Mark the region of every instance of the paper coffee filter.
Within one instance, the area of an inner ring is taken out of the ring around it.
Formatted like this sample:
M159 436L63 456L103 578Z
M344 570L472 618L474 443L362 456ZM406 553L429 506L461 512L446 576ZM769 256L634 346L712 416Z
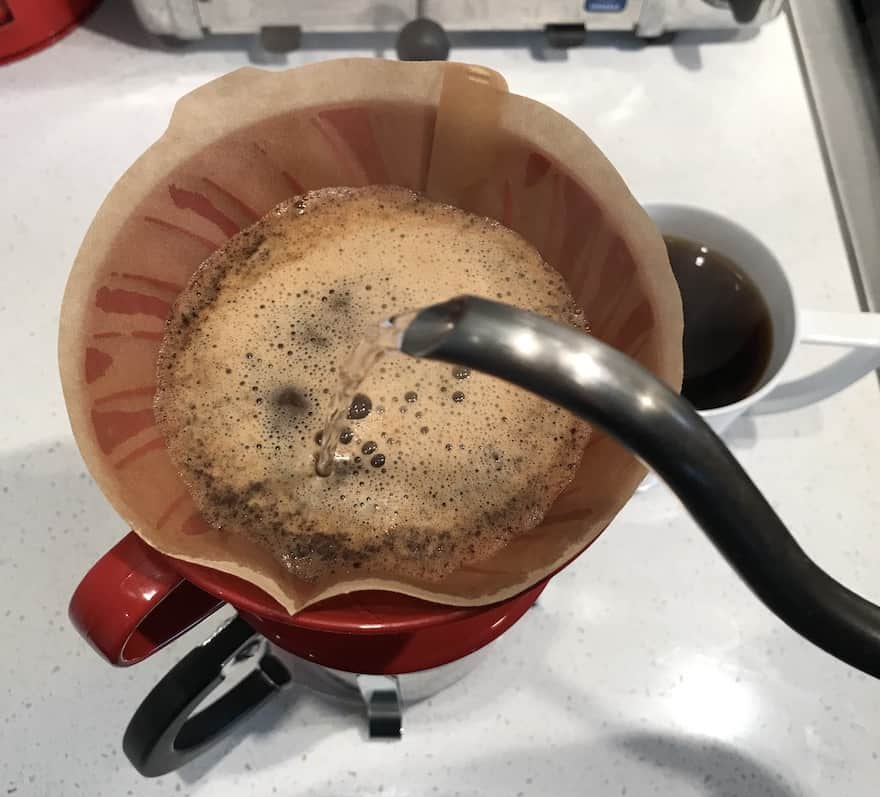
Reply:
M168 454L153 414L156 358L171 305L201 262L227 239L291 196L322 187L398 184L501 221L527 238L567 280L595 335L633 357L677 389L681 383L681 303L661 237L610 164L581 130L546 106L508 93L502 78L489 70L456 64L347 59L276 72L245 68L209 83L179 100L166 133L122 176L99 209L72 268L61 312L59 355L64 392L73 431L85 461L110 502L144 540L166 554L238 576L259 586L292 613L324 597L363 589L384 589L454 605L478 605L511 597L563 565L586 547L606 526L631 495L645 472L633 455L596 429L575 478L538 528L519 537L488 560L460 569L437 584L373 573L371 578L343 576L310 583L295 578L265 551L235 531L214 529L203 521Z

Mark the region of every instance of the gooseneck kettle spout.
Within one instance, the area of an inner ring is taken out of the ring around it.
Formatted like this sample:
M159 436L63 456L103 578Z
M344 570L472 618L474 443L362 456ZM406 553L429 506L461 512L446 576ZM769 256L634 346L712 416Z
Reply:
M633 360L597 339L542 317L498 302L466 296L420 310L402 333L399 347L405 354L466 366L514 383L563 407L609 433L650 465L675 493L712 542L765 605L794 630L830 654L868 674L880 678L880 608L835 581L807 556L732 454L691 405Z

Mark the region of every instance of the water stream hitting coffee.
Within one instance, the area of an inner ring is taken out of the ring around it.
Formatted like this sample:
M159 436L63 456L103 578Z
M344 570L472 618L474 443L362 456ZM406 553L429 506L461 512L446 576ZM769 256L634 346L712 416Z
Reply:
M329 476L333 471L337 447L347 419L360 419L369 413L369 407L363 402L358 402L357 390L375 364L389 351L399 351L403 334L419 311L410 311L382 321L370 328L338 370L337 386L324 427L318 438L320 448L315 469L319 476Z

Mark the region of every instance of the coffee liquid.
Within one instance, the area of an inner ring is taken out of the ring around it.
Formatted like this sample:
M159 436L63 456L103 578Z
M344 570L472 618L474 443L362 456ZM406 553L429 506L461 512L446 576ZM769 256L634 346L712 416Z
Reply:
M697 409L704 410L725 406L745 398L756 389L766 371L772 350L773 333L770 312L764 299L756 286L738 265L721 253L692 240L673 236L664 236L670 261L682 296L684 319L684 377L682 393Z

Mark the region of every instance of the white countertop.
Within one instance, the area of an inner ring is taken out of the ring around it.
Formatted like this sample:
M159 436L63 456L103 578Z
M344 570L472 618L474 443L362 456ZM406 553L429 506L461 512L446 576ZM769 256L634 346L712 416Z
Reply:
M394 743L367 742L357 715L295 690L258 714L202 759L157 780L141 779L120 752L121 735L136 705L174 661L218 624L215 618L141 665L123 671L104 664L74 632L66 617L67 602L82 573L126 530L85 472L68 427L55 361L57 314L68 269L94 210L123 170L160 134L179 95L249 59L236 47L180 53L143 48L111 37L115 17L106 8L86 27L40 54L0 70L0 144L4 176L0 196L0 338L3 346L0 421L0 518L5 539L0 558L0 795L294 795L317 794L448 795L644 795L874 796L880 777L880 685L804 642L773 617L742 585L664 487L636 497L591 550L552 581L538 607L493 645L484 663L461 683L406 712L404 739ZM760 236L787 266L803 307L856 311L857 303L787 23L782 18L748 40L698 45L685 36L673 47L592 46L571 51L564 62L536 62L526 47L455 49L452 57L492 65L507 76L512 90L548 103L583 127L615 163L640 199L687 202L727 213ZM729 438L740 459L808 551L839 580L880 602L880 465L880 392L870 376L838 396L801 411L740 421ZM290 54L287 64L372 51L310 51ZM813 351L798 358L801 369L821 360Z

